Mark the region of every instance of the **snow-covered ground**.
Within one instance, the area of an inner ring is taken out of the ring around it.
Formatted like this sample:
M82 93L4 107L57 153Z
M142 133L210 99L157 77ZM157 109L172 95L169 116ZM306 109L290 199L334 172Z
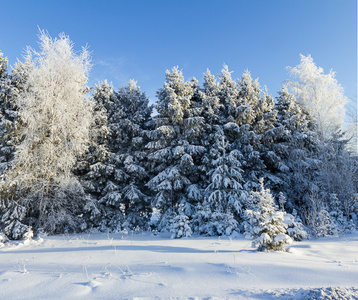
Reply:
M177 299L270 299L274 298L291 299L309 299L316 298L327 299L329 294L334 299L358 299L358 233L338 238L324 238L293 243L288 252L257 252L251 246L251 242L240 235L235 238L202 237L174 240L165 235L155 236L149 233L129 235L124 237L120 234L90 234L49 236L33 240L30 244L18 243L7 244L0 249L0 299L135 299L142 298Z

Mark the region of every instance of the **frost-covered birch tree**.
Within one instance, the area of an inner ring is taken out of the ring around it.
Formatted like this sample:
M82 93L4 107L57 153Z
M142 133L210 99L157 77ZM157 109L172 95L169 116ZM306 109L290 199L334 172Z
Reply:
M349 139L348 146L347 144L347 149L352 152L358 154L358 113L357 100L355 103L351 101L347 108L348 126L346 134Z
M61 33L58 38L51 38L47 32L39 31L40 51L27 48L27 61L32 65L25 83L25 87L16 100L22 121L26 124L21 131L21 142L16 148L13 168L9 175L9 181L16 184L18 201L26 207L28 217L33 220L34 226L43 227L47 230L53 232L63 230L64 226L74 226L73 216L76 212L79 205L81 190L72 172L78 156L85 152L89 141L89 129L92 119L91 104L86 97L87 87L87 74L90 68L90 57L88 52L84 47L81 53L77 54L69 37Z
M347 103L347 99L344 95L343 87L340 85L335 77L335 73L331 70L328 74L324 74L324 70L316 65L310 55L306 56L300 54L301 63L295 67L288 67L291 76L298 79L298 81L288 80L286 84L295 96L298 102L304 106L316 121L318 133L324 138L330 138L336 131L341 129L345 116L345 104Z

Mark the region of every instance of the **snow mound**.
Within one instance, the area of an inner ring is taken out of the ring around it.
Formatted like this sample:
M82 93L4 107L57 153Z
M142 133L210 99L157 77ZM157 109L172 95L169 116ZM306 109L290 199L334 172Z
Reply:
M337 299L344 300L351 300L358 299L358 288L346 288L332 287L328 287L330 288L325 288L306 290L300 289L296 295L297 296L293 299L312 300L310 299L325 300Z
M256 299L267 300L271 299L292 300L339 300L353 300L358 299L358 288L328 287L326 288L312 288L314 289L306 288L294 289L258 290L248 290L236 291L233 295L237 299Z

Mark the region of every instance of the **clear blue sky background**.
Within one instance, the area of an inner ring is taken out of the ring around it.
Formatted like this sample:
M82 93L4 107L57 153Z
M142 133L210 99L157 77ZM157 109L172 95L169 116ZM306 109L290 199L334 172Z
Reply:
M151 100L156 101L155 92L163 85L165 70L177 66L182 69L186 80L194 76L201 82L207 67L217 76L225 62L233 72L233 78L239 78L245 69L249 69L254 78L259 77L259 84L267 86L270 94L277 97L277 92L288 75L285 67L299 65L299 54L311 54L315 62L327 72L332 68L336 73L336 77L345 89L346 96L356 102L357 97L357 2L353 0L270 0L184 0L180 1L138 0L125 1L63 0L29 1L9 0L0 2L0 49L8 58L12 66L22 55L27 45L37 47L37 27L45 29L54 37L64 31L75 44L76 50L87 44L92 52L94 66L90 75L90 85L106 79L112 81L115 88L126 85L129 79L135 79Z

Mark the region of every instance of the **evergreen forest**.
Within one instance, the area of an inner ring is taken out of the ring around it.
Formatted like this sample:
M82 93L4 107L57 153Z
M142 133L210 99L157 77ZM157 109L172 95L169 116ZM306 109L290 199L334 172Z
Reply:
M157 100L153 105L134 80L116 90L107 80L91 87L87 84L90 68L90 55L86 49L79 53L74 51L72 42L63 34L54 39L42 31L40 35L40 50L28 49L27 56L10 70L5 54L0 52L0 241L22 239L31 232L53 234L69 232L129 232L134 231L171 232L173 238L190 237L195 234L214 236L242 233L249 235L260 250L281 250L292 240L333 235L354 231L358 225L358 156L351 137L342 129L345 100L342 89L332 74L324 75L310 57L301 56L301 65L292 69L299 81L287 81L274 98L245 70L239 79L233 78L229 67L224 65L219 75L214 75L207 69L200 84L196 78L186 80L180 68L176 67L166 71L163 85L157 89ZM315 71L316 80L305 81L303 65Z

